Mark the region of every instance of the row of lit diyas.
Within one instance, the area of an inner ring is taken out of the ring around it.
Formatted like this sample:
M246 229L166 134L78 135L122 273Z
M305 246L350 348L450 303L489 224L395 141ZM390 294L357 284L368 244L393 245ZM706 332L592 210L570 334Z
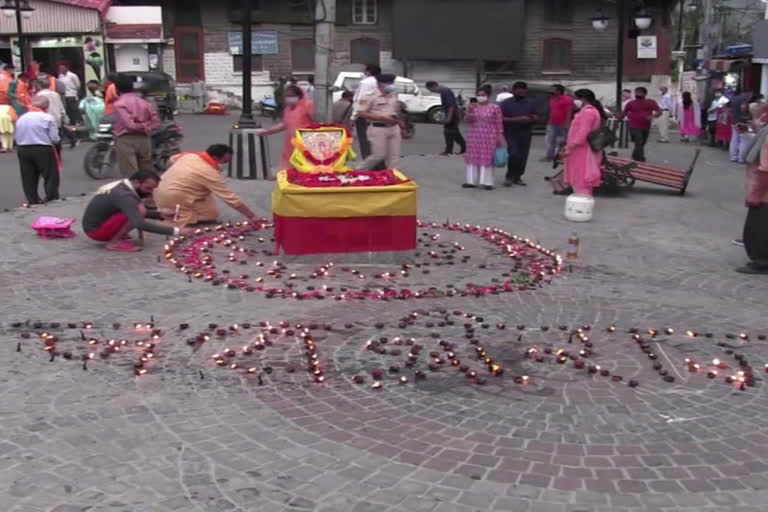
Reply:
M620 382L624 379L619 375L611 375L611 371L596 364L588 365L584 360L592 355L592 343L587 335L591 328L588 324L583 327L571 330L566 326L560 326L560 331L569 331L568 343L572 343L573 339L579 340L586 347L577 353L562 349L545 348L542 352L536 347L529 348L527 352L529 359L539 363L547 362L544 355L553 357L555 362L562 365L572 360L574 369L585 369L591 374L598 374L605 377L611 377L613 381ZM653 363L653 369L668 383L674 383L675 379L658 359L658 355L650 345L662 331L651 328L647 330L648 339L643 336L639 328L631 328L627 332L632 335L632 339L641 350ZM734 349L728 348L727 342L719 341L716 346L725 347L725 353L732 356L738 362L740 369L732 372L723 379L726 384L733 385L742 391L755 385L754 371L744 355L735 353ZM701 363L687 357L684 362L689 372L705 374L709 379L717 379L720 371L729 369L729 365L718 358L712 359L711 363ZM738 334L725 334L726 339L748 342L751 337L745 333ZM689 329L685 334L690 338L696 338L699 334ZM639 381L629 379L628 386L633 387L639 386ZM605 330L612 334L617 332L616 326L612 325ZM666 328L662 332L667 335L675 334L673 328ZM766 340L766 335L760 335L756 338L762 341ZM705 338L715 338L713 333L706 333ZM540 329L546 331L549 327L544 326ZM525 326L517 326L521 330L525 330ZM768 373L768 363L764 370Z
M600 365L587 363L592 354L593 343L588 336L592 326L585 325L574 330L561 325L558 329L567 335L567 343L572 344L575 340L582 344L582 348L575 350L547 347L543 349L532 347L526 350L527 358L540 364L551 361L564 366L570 359L575 369L584 370L591 374L609 378L614 382L624 382L624 377L614 373ZM364 346L365 350L382 355L399 356L407 349L404 367L412 370L425 347L412 337L396 336L392 338L382 336L369 339ZM465 375L470 382L480 385L486 384L486 379L459 358L456 344L441 339L438 343L443 353L431 350L427 367L430 372L437 372L444 368L454 368ZM297 324L296 329L301 331L298 336L305 341L305 352L308 359L308 370L316 383L326 382L316 347L311 334L316 325L304 326ZM480 343L475 330L477 324L464 323L465 335L471 345L475 345L475 357L485 365L491 375L500 376L504 374L503 366L494 360ZM407 384L410 379L401 373L403 369L397 365L390 365L388 369L375 368L369 372L372 380L371 389L382 390L384 378L388 374L395 376L400 384ZM738 354L733 357L741 363L741 370L726 378L726 383L734 383L742 390L754 385L752 371L744 357ZM659 364L653 354L640 340L639 329L633 328L628 331L652 360L656 361L654 367L669 384L676 381ZM241 369L240 365L229 360L237 355L236 351L227 348L223 353L212 356L218 366L227 366L233 370ZM429 312L417 311L398 320L398 328L405 328L415 325L417 317L428 317ZM295 335L289 323L283 321L278 329L262 322L262 327L268 327L271 334ZM481 329L489 329L491 325L484 322L483 318L473 314L454 311L452 315L475 321ZM440 322L425 322L425 328L442 327L456 324L445 311ZM526 385L532 382L528 375L517 375L513 377L514 383ZM532 329L518 324L518 342L522 341L524 334ZM427 378L427 373L420 369L415 371L413 378L418 381ZM365 384L366 375L354 375L352 381L357 384ZM687 359L686 364L692 372L698 371L698 364ZM729 367L718 359L714 359L712 363L722 369ZM632 388L639 386L639 381L632 379L625 382ZM373 325L378 331L387 327L384 322L379 322ZM648 333L654 338L660 333L658 329L648 329ZM428 337L438 340L442 335L438 332L431 332ZM257 367L243 368L248 373L258 373ZM501 331L507 329L505 324L499 323L494 327ZM746 341L750 337L742 332L737 338ZM616 326L611 326L605 330L611 334L616 332ZM717 377L717 371L709 371L708 376L712 378ZM542 326L536 330L550 331L549 326ZM249 347L243 347L243 355L249 355ZM727 339L737 339L735 335L727 334ZM674 330L667 328L664 333L673 334ZM766 340L765 335L759 335L757 339ZM288 371L295 372L295 367L289 366ZM219 334L223 335L227 331L219 329ZM325 325L325 330L332 330L331 326ZM345 329L351 329L353 325L347 324ZM689 336L695 336L692 331L688 331Z
M133 328L134 333L147 335L139 339L131 341L124 338L114 338L100 339L92 334L95 325L91 322L67 323L65 328L72 329L79 329L79 339L87 345L87 352L78 356L67 350L59 350L58 344L61 340L59 336L45 330L46 325L41 322L28 323L16 322L10 325L14 328L28 327L43 331L38 333L24 332L20 335L22 339L31 339L36 336L42 343L41 349L50 354L50 362L54 362L57 357L61 357L65 360L72 360L78 358L82 361L82 369L87 371L89 362L98 358L106 359L115 354L139 352L138 360L134 363L133 368L136 375L147 375L151 363L156 360L155 350L162 337L162 330L154 328L154 319L150 323L134 323ZM52 330L63 328L65 324L58 322L51 322L46 326ZM121 329L121 324L113 323L112 328L116 330ZM17 347L17 352L22 352L22 346L20 341Z
M381 300L465 296L480 296L528 289L532 285L547 282L563 268L560 256L527 239L523 239L499 229L457 224L418 223L419 228L440 229L478 236L500 249L507 258L513 261L513 270L529 278L522 280L507 279L502 282L483 285L468 285L462 290L450 284L443 289L432 287L420 290L396 289L391 286L395 277L408 277L414 265L403 265L398 272L387 272L372 277L384 280L386 284L374 289L351 290L341 285L338 289L324 285L319 288L311 286L305 291L299 291L290 283L280 286L272 286L265 283L263 276L251 280L248 274L234 275L227 269L218 270L211 251L220 246L229 250L227 259L231 263L248 264L248 257L255 253L239 245L248 235L272 227L267 223L251 224L244 222L226 224L197 230L193 238L177 237L169 241L165 247L165 258L192 282L195 278L215 285L250 292L263 292L269 298L323 299L332 298L336 300L355 299L377 299ZM277 279L295 280L298 276L288 271L287 265L275 260L266 274ZM309 278L314 279L328 276L334 264L328 263L315 270ZM364 280L365 275L352 269L344 269ZM434 250L427 255L432 259L438 256ZM500 277L511 278L510 272L504 272ZM264 262L256 262L256 267L264 267ZM456 250L463 249L458 244L454 244ZM468 256L461 262L466 263Z
M732 356L738 362L740 369L724 377L724 382L729 385L734 385L743 392L748 387L754 387L755 383L753 370L746 357L727 347L727 342L719 341L716 346L725 347L725 353ZM653 369L658 372L665 382L671 383L675 382L675 377L671 375L658 360L658 356L651 346L661 332L657 329L647 329L648 339L636 329L630 329L629 332L639 348L653 361ZM685 358L685 366L690 373L702 373L711 379L717 379L722 371L729 369L729 364L716 357L710 362L699 362L691 358ZM751 337L746 333L740 333L739 335L727 334L726 339L748 342ZM690 338L698 338L698 332L689 329L685 334ZM674 330L667 327L663 332L668 335L674 334ZM714 338L714 333L705 333L706 338ZM757 337L762 341L767 340L764 334ZM764 367L768 373L768 363Z
M273 326L268 322L259 322L255 341L244 346L239 350L225 348L210 357L216 366L243 373L247 376L257 375L259 384L263 384L262 373L271 374L273 369L268 366L263 368L238 362L237 358L250 356L274 344L269 335L295 337L301 341L310 378L317 383L325 382L326 378L313 334L317 330L334 331L333 326L326 324L321 326L315 323L293 325L285 321ZM427 367L430 372L438 372L444 367L453 368L462 373L471 384L485 385L487 380L468 364L460 360L455 344L441 339L438 344L444 352L433 351L429 353L430 361ZM402 354L401 347L409 349L403 366L411 370L416 366L424 347L414 338L395 337L391 340L381 335L377 341L369 340L363 349L376 353L397 356ZM371 389L378 390L383 389L386 374L394 375L401 386L411 381L427 379L427 373L420 369L415 369L410 379L401 367L393 364L387 369L375 368L370 371ZM252 328L251 324L236 324L226 329L210 323L207 330L187 340L190 345L197 345L210 340L212 335L220 339L239 334L241 330ZM465 329L471 344L476 345L473 356L487 368L488 373L500 377L504 372L501 364L493 360L475 337L471 324L466 324ZM399 320L399 325L414 325L418 317L429 316L429 312L414 312ZM367 379L365 375L358 374L352 377L353 382L360 385L365 384ZM450 313L446 312L439 326L454 325L454 321L450 320ZM522 375L514 378L516 383L527 384L530 377ZM483 318L470 314L457 314L481 323ZM441 337L439 332L433 332L428 336L436 341ZM296 371L296 366L288 365L285 370L291 374ZM383 323L376 323L373 327L380 330L387 326ZM355 325L345 324L344 329L353 329ZM504 330L504 324L497 324L497 329ZM435 323L427 322L426 327L433 327ZM387 344L398 348L385 349Z
M126 339L111 338L101 340L90 334L95 328L92 322L67 323L17 322L10 324L14 329L27 328L37 332L24 331L20 334L22 339L40 338L42 349L51 354L51 362L59 355L66 359L74 358L71 352L59 352L57 348L59 337L49 331L62 328L79 329L80 341L87 343L88 353L82 356L83 368L87 369L88 362L100 355L102 359L137 347L140 351L139 359L133 367L137 375L146 375L148 365L154 360L156 343L162 338L162 332L156 328L153 322L132 324L134 332L144 334L144 338L130 342ZM326 380L312 332L317 330L334 331L332 324L292 324L286 321L274 324L262 320L256 329L256 341L243 347L242 354L246 356L274 345L270 335L301 339L307 360L307 368L315 382L321 383ZM425 328L455 326L457 317L465 318L464 335L471 345L476 345L474 356L486 366L490 374L500 376L504 373L501 364L495 361L480 344L476 330L491 329L491 325L478 315L441 309L434 312L419 310L397 320L397 326L402 329L416 325L417 320L423 320ZM586 364L591 355L593 344L589 337L591 326L585 325L574 329L564 326L559 326L569 345L575 340L583 345L579 350L531 347L526 350L527 359L540 363L550 360L562 365L571 360L574 367L621 382L623 378L596 364ZM738 362L739 369L727 372L729 365L716 357L709 364L688 358L684 361L688 371L715 379L723 372L725 382L744 390L755 385L754 371L745 356L734 351L726 341L718 341L717 345ZM456 344L441 339L441 334L435 331L428 334L443 350L430 352L428 370L435 372L444 367L452 367L465 374L470 381L482 385L487 381L459 358ZM382 336L375 342L372 338L365 346L367 351L399 357L406 346L408 351L404 366L410 369L414 367L423 348L414 338L397 336L391 339ZM627 332L638 347L654 362L653 367L667 383L676 381L663 366L651 345L660 334L672 335L675 331L671 328L642 330L632 327ZM189 345L203 344L213 337L224 339L253 328L250 323L235 324L224 329L212 323L207 330L187 340ZM260 370L256 367L239 365L233 358L239 353L231 348L212 355L216 365L244 371L249 375L257 376L261 384L261 373L270 374L273 368L267 366ZM744 344L749 343L752 336L743 332L738 334L726 333L723 338ZM373 389L380 389L385 370L377 369L370 373L374 380ZM698 334L695 330L689 330L684 333L689 338L715 339L714 333ZM524 335L532 329L519 324L517 342L522 342ZM527 384L531 379L525 375L518 375L513 378L518 384ZM415 380L427 378L424 371L418 369L414 375ZM400 374L400 366L393 365L388 369L390 374ZM371 326L380 331L388 326L383 322L377 322ZM352 380L360 384L365 382L365 376L357 375ZM610 334L617 333L617 327L612 325L605 330ZM500 323L494 325L498 331L506 330L506 324ZM400 375L398 379L402 385L408 382L408 376ZM183 323L178 326L180 331L188 330L189 324ZM550 330L549 325L534 329L546 332ZM639 384L631 379L627 384L633 388ZM757 340L766 341L766 335L756 335ZM287 371L296 372L295 366L287 366ZM116 330L122 328L118 322L111 326ZM354 325L346 324L343 329L353 329ZM432 313L439 313L438 320L431 317ZM94 351L100 344L104 348L99 352ZM16 350L22 351L20 342Z

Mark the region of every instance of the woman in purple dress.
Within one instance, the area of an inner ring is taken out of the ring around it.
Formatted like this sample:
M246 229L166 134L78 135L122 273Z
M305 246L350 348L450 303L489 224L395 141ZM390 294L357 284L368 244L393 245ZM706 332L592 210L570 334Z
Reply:
M492 190L494 183L493 173L495 152L497 147L506 146L506 141L503 133L502 114L498 105L490 103L492 88L488 85L482 85L477 92L477 103L470 103L467 113L466 118L471 127L467 140L467 148L465 159L467 166L465 183L461 186L465 188L479 187L487 190Z

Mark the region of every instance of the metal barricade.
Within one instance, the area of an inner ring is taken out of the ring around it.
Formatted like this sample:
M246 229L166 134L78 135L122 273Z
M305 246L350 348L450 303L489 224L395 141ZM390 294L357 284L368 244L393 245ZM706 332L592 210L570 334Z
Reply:
M254 128L250 129L233 129L229 135L229 143L234 152L231 160L228 165L228 176L238 179L251 180L259 179L259 173L263 179L268 179L271 163L267 138L257 134L258 129Z

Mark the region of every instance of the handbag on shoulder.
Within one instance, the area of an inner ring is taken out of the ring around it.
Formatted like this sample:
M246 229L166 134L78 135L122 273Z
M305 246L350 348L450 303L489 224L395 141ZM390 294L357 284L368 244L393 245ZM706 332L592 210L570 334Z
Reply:
M603 125L599 128L590 133L587 137L587 141L593 151L600 152L606 148L615 144L617 140L615 132L603 123Z

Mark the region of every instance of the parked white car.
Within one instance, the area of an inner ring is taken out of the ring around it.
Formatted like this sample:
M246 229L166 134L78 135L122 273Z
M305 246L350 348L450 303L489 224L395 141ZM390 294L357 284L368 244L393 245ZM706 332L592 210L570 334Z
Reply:
M397 76L395 81L398 91L398 99L404 103L409 114L415 116L425 116L428 121L435 123L441 123L444 117L439 96L430 94L423 94L416 84L414 80L405 77ZM362 72L340 72L333 85L333 102L339 100L344 90L355 91L359 85L363 77Z

